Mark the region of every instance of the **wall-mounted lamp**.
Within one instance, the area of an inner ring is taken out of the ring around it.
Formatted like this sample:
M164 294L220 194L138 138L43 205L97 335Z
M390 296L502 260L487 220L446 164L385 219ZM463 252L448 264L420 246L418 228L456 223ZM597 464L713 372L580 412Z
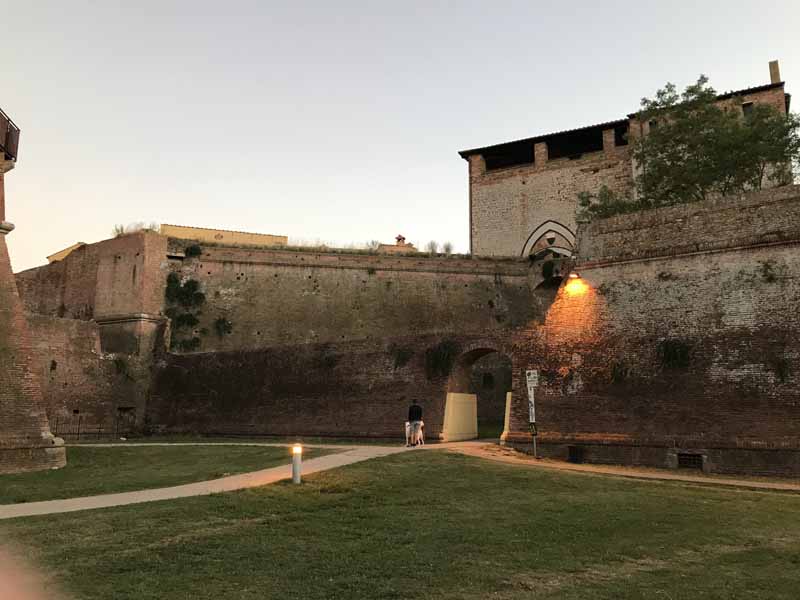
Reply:
M578 279L580 278L580 274L574 271L569 274L569 278L572 279Z
M302 453L303 449L301 444L295 444L292 448L293 461L292 464L292 480L294 484L301 484Z

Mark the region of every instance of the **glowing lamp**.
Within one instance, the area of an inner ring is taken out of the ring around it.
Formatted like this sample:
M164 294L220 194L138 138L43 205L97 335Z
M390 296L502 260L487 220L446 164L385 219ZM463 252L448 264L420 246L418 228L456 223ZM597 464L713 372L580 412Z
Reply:
M568 281L564 289L568 296L580 296L584 294L588 291L589 287L580 277L578 273L572 272L569 276Z
M295 484L301 484L302 453L303 449L301 444L295 444L292 448L293 461L292 462L292 482Z

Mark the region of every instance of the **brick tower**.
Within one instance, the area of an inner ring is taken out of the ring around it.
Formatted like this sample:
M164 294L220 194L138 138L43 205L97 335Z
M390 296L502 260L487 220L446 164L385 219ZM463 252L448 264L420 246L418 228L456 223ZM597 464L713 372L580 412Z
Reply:
M41 389L32 369L31 358L31 339L11 267L5 236L14 229L13 225L5 221L4 175L15 166L18 135L19 131L0 109L0 474L59 467L66 465L66 458L63 440L52 436L44 409Z

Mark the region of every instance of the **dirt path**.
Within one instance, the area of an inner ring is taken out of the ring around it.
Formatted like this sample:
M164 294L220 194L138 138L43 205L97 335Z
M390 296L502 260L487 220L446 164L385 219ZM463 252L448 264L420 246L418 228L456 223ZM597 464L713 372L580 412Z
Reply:
M800 483L797 479L777 480L742 479L719 476L693 475L683 471L671 471L653 468L569 463L550 459L535 459L531 456L503 446L472 441L448 445L448 449L468 455L522 467L546 469L640 479L645 480L673 481L756 490L767 490L800 493Z

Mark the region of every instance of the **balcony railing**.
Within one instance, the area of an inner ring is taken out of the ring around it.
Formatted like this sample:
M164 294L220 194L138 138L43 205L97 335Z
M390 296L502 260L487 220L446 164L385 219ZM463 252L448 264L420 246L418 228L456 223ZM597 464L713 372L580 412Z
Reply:
M18 149L20 130L0 108L0 151L3 159L16 161Z

